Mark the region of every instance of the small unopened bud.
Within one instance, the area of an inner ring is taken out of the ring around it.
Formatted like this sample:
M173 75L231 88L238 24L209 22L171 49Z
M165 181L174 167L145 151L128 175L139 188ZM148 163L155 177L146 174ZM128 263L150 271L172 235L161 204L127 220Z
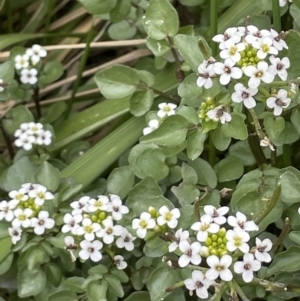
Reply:
M151 206L148 208L148 212L152 215L151 216L155 218L157 217L157 212L155 208Z

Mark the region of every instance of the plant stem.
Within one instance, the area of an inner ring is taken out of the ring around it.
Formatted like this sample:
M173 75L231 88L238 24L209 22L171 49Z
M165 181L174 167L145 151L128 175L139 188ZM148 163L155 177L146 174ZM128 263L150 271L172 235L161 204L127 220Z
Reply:
M263 209L261 213L254 219L255 224L257 224L257 225L269 214L276 204L280 196L281 192L281 184L282 183L278 182L277 186L273 194L271 199L268 201L266 205Z
M174 44L173 38L168 36L167 37L167 38L169 45L171 49L172 54L175 60L176 64L179 70L181 67L181 63L179 59L179 57L176 51Z
M262 130L260 125L259 120L254 109L249 109L249 111L252 117L254 123L255 129L257 134L261 141L262 140L266 137L266 136L264 132Z
M216 149L213 143L213 131L210 131L209 134L209 162L212 167L215 165L216 151Z
M6 132L3 126L2 119L0 119L0 125L1 131L3 135L4 139L6 143L7 148L9 153L10 158L13 159L14 157L14 152L11 140L9 136Z
M280 11L279 0L272 0L272 7L273 19L274 29L278 32L282 31L281 30L281 20Z
M200 219L199 205L199 201L200 201L198 197L197 197L195 202L194 203L194 215L196 220L199 221Z
M40 119L42 116L40 103L39 94L39 87L35 87L33 91L33 97L35 104L37 112L38 119Z
M287 144L284 144L283 147L283 167L291 166L291 146Z
M286 218L284 222L284 225L280 234L278 238L274 241L273 246L274 247L276 247L282 244L285 238L289 232L290 228L289 223L289 218Z
M230 281L229 280L228 285L230 289L230 293L231 299L233 301L239 301L236 290L232 281Z
M241 288L235 280L233 280L233 285L236 291L243 301L249 301L249 300L242 289Z
M155 94L156 92L156 94L169 99L174 102L179 103L180 101L180 99L174 95L175 96L171 95L170 95L164 92L148 86L141 85L137 85L137 88L143 90L147 91L147 90L151 89Z
M210 0L210 31L211 43L212 55L215 57L217 54L217 43L216 43L211 39L217 34L218 26L218 0Z
M174 290L183 286L184 286L184 281L181 281L165 289L165 292L170 292Z
M87 36L86 47L81 58L78 71L76 80L74 84L70 100L69 100L67 108L65 114L65 118L68 118L72 109L72 107L76 97L75 97L81 82L82 76L83 71L84 71L89 54L90 50L90 44L93 38L94 34L93 26L93 22L92 25L89 31Z

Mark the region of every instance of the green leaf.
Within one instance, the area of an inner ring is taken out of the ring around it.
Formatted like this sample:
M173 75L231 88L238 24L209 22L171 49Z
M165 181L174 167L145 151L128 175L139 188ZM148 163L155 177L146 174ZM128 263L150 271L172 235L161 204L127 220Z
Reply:
M139 76L141 81L145 83L146 85L150 87L154 85L155 81L155 77L154 74L146 70L136 70Z
M111 67L97 73L94 78L97 85L104 96L109 99L114 99L128 96L132 95L135 91L137 87L136 86L140 81L137 71L127 66L121 65L116 65Z
M88 272L89 275L99 275L106 274L108 272L108 268L104 265L103 264L99 264L99 265L94 266L89 269Z
M165 298L166 296L170 294L170 292L166 292L166 288L170 287L176 283L178 279L177 272L176 270L171 270L167 267L161 267L156 269L151 273L147 285L147 287L150 293L151 299L153 301L160 301L160 300Z
M186 183L196 184L198 181L198 177L196 171L189 165L185 163L183 163L182 166L182 174L183 182Z
M300 114L299 109L294 109L292 113L290 118L292 123L294 126L298 134L300 135Z
M285 121L283 117L266 116L264 120L264 123L265 129L270 139L273 140L277 138L284 129L285 127Z
M213 169L209 164L209 163L202 159L202 158L198 158L193 161L190 160L188 161L189 165L193 166L198 176L198 182L199 184L207 186L211 188L215 188L217 185L217 177Z
M107 193L114 194L116 194L120 196L120 198L125 198L130 190L134 184L134 175L130 166L125 166L123 167L115 168L110 174L107 180Z
M117 2L117 0L109 0L111 1L103 0L76 0L78 1L84 6L87 11L91 14L97 15L109 13L115 6Z
M9 227L11 227L11 223L7 222L2 220L1 222L0 220L0 240L1 238L10 237L8 230Z
M298 244L300 244L300 231L293 231L289 233L289 237L290 239Z
M149 292L143 291L136 291L134 292L128 297L123 301L151 301Z
M7 47L11 46L11 45L25 41L27 42L28 40L35 39L46 36L44 33L32 33L26 34L27 33L18 34L20 33L16 33L14 34L7 34L1 35L0 50L0 51Z
M188 126L187 120L183 117L179 115L172 115L163 120L163 121L159 128L151 133L140 138L140 143L153 143L164 146L173 146L177 145L181 143L186 139L186 135Z
M182 182L178 187L174 186L171 189L171 190L178 200L181 205L189 204L193 203L200 194L200 191L196 188L197 187L193 184Z
M169 172L169 169L165 162L166 157L160 149L148 149L144 151L137 157L137 158L134 165L133 166L133 170L136 176L137 176L142 179L143 179L149 176L152 177L157 180L161 180L167 176Z
M66 105L65 102L57 102L49 107L47 113L47 115L42 117L40 120L41 123L49 123L49 124L57 120L63 113L66 109Z
M231 138L224 135L224 134L220 127L218 127L214 132L212 138L214 146L219 150L222 151L226 150L230 144L231 140Z
M52 165L45 161L40 166L37 171L35 175L36 183L38 183L44 186L49 190L55 192L58 187L60 180L60 174L59 170L52 166Z
M233 139L243 140L247 139L248 135L247 128L244 121L245 117L244 115L236 113L232 113L232 118L231 122L223 124L221 127L221 129L225 136L235 138Z
M219 183L220 182L225 182L238 179L239 178L243 175L244 169L243 162L238 158L234 156L229 156L224 159L222 159L219 163L215 165L215 170L217 174Z
M135 24L131 24L126 20L122 20L122 21L110 25L107 32L108 32L110 38L114 40L123 40L130 39L134 37L137 31L137 26L136 28Z
M184 97L189 97L187 98L194 97L200 97L203 93L203 89L197 86L196 82L198 77L197 74L193 73L185 77L178 87L178 95L183 98ZM200 105L200 100L199 103Z
M143 24L147 35L156 40L161 40L167 37L171 37L175 36L179 29L179 20L177 12L168 0L150 0L149 4L146 10L145 15L143 19Z
M289 9L291 15L299 28L300 24L300 8L293 3L292 3L290 7L290 11Z
M131 8L131 4L130 0L117 0L117 4L116 5L110 12L110 18L111 22L118 22L126 18L126 17L129 13Z
M77 295L73 292L69 290L62 290L55 292L49 296L48 301L77 301Z
M108 287L108 285L106 281L101 281L101 283L94 281L95 282L90 282L87 287L87 294L89 298L89 300L94 301L105 301L107 300L106 296Z
M53 263L50 262L45 265L45 269L44 271L46 275L48 281L50 281L53 286L57 287L61 284L62 276L62 272L61 268L57 265Z
M148 239L147 240L143 250L146 256L151 257L157 258L162 256L168 252L168 248L166 242L157 236L155 236Z
M206 133L202 133L201 128L200 130L199 128L192 131L188 134L187 141L187 155L189 159L193 160L199 157L203 151L204 149L204 143L206 139L207 136Z
M58 61L51 61L46 64L42 70L41 74L40 74L38 83L42 86L48 85L48 84L52 83L57 80L61 77L64 71L63 72L63 67L61 63Z
M23 157L3 172L0 176L0 187L6 191L16 190L20 189L21 185L25 183L34 183L34 175L38 168L38 166L30 162L28 157Z
M7 257L0 262L0 275L2 275L6 273L10 268L12 265L14 257L14 253L10 252L11 253L7 255Z
M41 270L33 270L31 271L25 268L23 268L19 271L18 276L18 294L20 298L26 298L24 297L34 296L40 293L44 288L46 284L46 277L45 273Z
M281 170L280 172L281 194L282 201L288 204L299 202L300 186L300 173L296 168L292 167L288 167Z
M127 283L129 281L129 277L127 275L124 271L125 270L120 270L117 268L112 268L111 270L110 268L110 273L115 276L123 283Z
M14 68L14 63L10 61L7 61L7 62L0 64L0 77L3 81L5 83L10 83L14 78L14 73L15 75Z
M24 123L33 122L34 118L30 111L29 111L27 107L23 106L18 106L18 107L10 109L3 120L3 126L6 132L9 134L13 135L16 130L20 127L20 124Z
M194 72L197 72L198 70L199 65L203 62L204 58L204 57L200 50L198 46L199 38L199 37L185 35L183 34L177 34L174 38L174 43L178 50L181 55ZM201 90L201 88L198 89Z
M134 93L130 99L130 112L135 116L141 116L145 114L150 110L153 103L154 98L154 94L152 90L148 90L146 91L138 91Z
M46 254L44 249L43 248L39 246L40 247L34 247L30 249L27 256L28 270L32 271L38 264L44 263Z
M168 43L165 39L159 40L152 39L152 38L148 36L146 44L147 46L152 52L156 57L162 56L169 52L171 48L170 47Z
M250 148L247 142L245 141L239 141L234 144L230 146L229 150L229 154L234 156L242 160L244 165L246 166L250 166L256 163L256 161Z
M11 237L7 237L0 239L0 244L1 246L0 251L0 262L6 258L11 251L12 243Z
M199 118L197 113L195 109L191 107L185 106L181 106L177 109L176 113L184 117L190 123L188 124L198 125L199 123Z
M104 278L107 282L108 286L108 290L112 293L121 298L124 296L124 291L122 285L120 281L116 276L108 274L107 273L104 277Z
M287 250L276 255L273 261L270 266L267 270L267 276L270 276L275 274L279 272L291 272L298 271L300 268L300 247L296 246L292 246L287 249Z
M85 278L76 276L75 276L68 278L64 279L62 283L63 285L76 293L83 293L85 291L82 287L84 282L85 282Z

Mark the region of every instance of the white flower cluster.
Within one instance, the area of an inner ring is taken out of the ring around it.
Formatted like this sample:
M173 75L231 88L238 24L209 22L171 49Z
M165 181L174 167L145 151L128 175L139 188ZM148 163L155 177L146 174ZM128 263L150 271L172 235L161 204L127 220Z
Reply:
M28 122L30 123L23 123L19 126L21 127L15 131L14 135L17 139L15 141L15 145L18 147L23 147L23 149L27 151L32 149L33 144L41 145L45 145L47 146L51 144L52 139L52 135L51 131L43 129L43 125L40 123Z
M72 255L73 260L77 260L71 250L77 249L77 245L80 245L79 257L84 260L90 259L95 262L102 260L102 252L103 244L110 245L115 242L116 246L121 249L124 248L128 251L132 251L135 247L133 242L136 238L132 236L126 228L120 225L116 225L116 221L120 221L125 213L126 214L130 211L122 202L119 196L112 194L108 196L99 195L97 199L91 198L88 196L83 196L77 201L72 202L70 205L73 209L71 213L66 213L64 217L64 224L62 228L62 233L70 233L73 235L65 237L66 248ZM126 268L127 264L122 256L118 255L115 258L115 263L118 269L122 269Z
M46 57L47 53L47 51L46 50L42 48L42 46L35 44L30 48L26 50L25 54L21 55L17 55L15 58L15 68L20 71L20 81L24 84L28 84L33 85L37 83L38 79L37 77L38 71L35 67L40 61L42 58Z
M149 208L149 211L152 213L146 212L141 213L140 218L137 218L133 219L132 224L132 229L136 229L137 235L138 237L142 238L142 239L146 237L148 228L153 230L158 224L158 226L162 226L166 225L168 228L173 229L177 226L178 222L178 218L180 217L180 212L178 208L173 209L169 210L167 206L162 206L158 211L157 213L155 209L156 208Z
M281 7L285 6L288 2L292 3L294 1L290 0L279 0L279 4Z
M168 236L172 238L173 242L169 245L169 252L181 252L178 262L179 267L185 267L191 264L199 266L205 257L208 269L203 268L204 272L198 270L192 272L192 277L184 281L186 287L191 291L196 290L196 293L199 298L208 298L208 287L213 285L217 278L226 281L230 281L234 278L231 269L233 261L232 253L242 252L244 261L238 261L233 264L233 269L235 273L242 274L243 280L248 283L252 281L254 272L258 271L261 267L261 262L271 262L271 257L268 253L272 247L272 242L268 239L261 240L256 237L256 246L250 250L249 242L250 238L249 231L258 231L258 226L252 221L248 221L245 215L241 212L237 212L236 216L231 216L225 217L229 210L226 206L218 208L208 204L204 209L205 214L201 216L200 220L191 226L191 230L196 231L196 240L190 237L189 231L180 229L173 234L168 233ZM219 228L225 224L230 225L232 229Z
M54 227L55 223L53 219L49 217L48 211L40 210L45 201L53 200L54 196L51 192L47 191L47 188L39 184L34 184L28 183L22 185L20 189L11 191L9 193L10 201L4 201L6 200L0 202L0 221L4 220L11 223L12 227L7 228L10 236L14 245L21 239L23 229L33 228L34 233L41 236L46 230Z
M176 113L175 110L177 107L178 106L172 103L161 103L157 106L159 107L159 112L158 110L157 115L161 120L168 116L174 115ZM158 128L160 123L160 121L156 119L151 119L153 120L150 120L147 127L143 129L143 134L146 135L152 132Z
M275 30L260 30L252 25L245 27L238 27L228 28L223 34L219 34L213 37L213 41L218 42L220 50L220 57L225 61L221 62L217 62L212 58L203 61L198 68L198 74L197 85L209 90L213 85L213 78L219 77L219 80L222 85L227 85L232 82L241 81L234 85L234 92L231 96L232 101L236 103L242 103L249 109L256 107L256 101L254 97L258 92L258 88L261 83L271 84L277 75L281 80L286 81L288 75L287 70L290 66L290 60L286 57L282 58L276 57L284 48L288 48L287 44ZM269 108L274 110L274 115L279 116L284 108L288 107L291 101L286 90L280 88L279 91L271 94L266 103ZM219 119L223 123L231 121L231 116L226 110L224 106L219 106L209 111L208 110L207 115L210 119L218 121Z

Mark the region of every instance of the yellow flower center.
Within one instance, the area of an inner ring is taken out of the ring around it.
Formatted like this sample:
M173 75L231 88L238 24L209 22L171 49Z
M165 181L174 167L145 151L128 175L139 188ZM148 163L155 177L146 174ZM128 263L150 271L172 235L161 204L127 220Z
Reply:
M139 223L142 229L143 228L147 228L147 224L148 225L146 221L145 220L141 220L143 221L139 221L141 222Z
M90 226L85 226L84 229L85 232L88 233L93 233L93 228Z
M172 215L169 211L167 214L166 212L165 219L165 220L170 221L172 219Z

